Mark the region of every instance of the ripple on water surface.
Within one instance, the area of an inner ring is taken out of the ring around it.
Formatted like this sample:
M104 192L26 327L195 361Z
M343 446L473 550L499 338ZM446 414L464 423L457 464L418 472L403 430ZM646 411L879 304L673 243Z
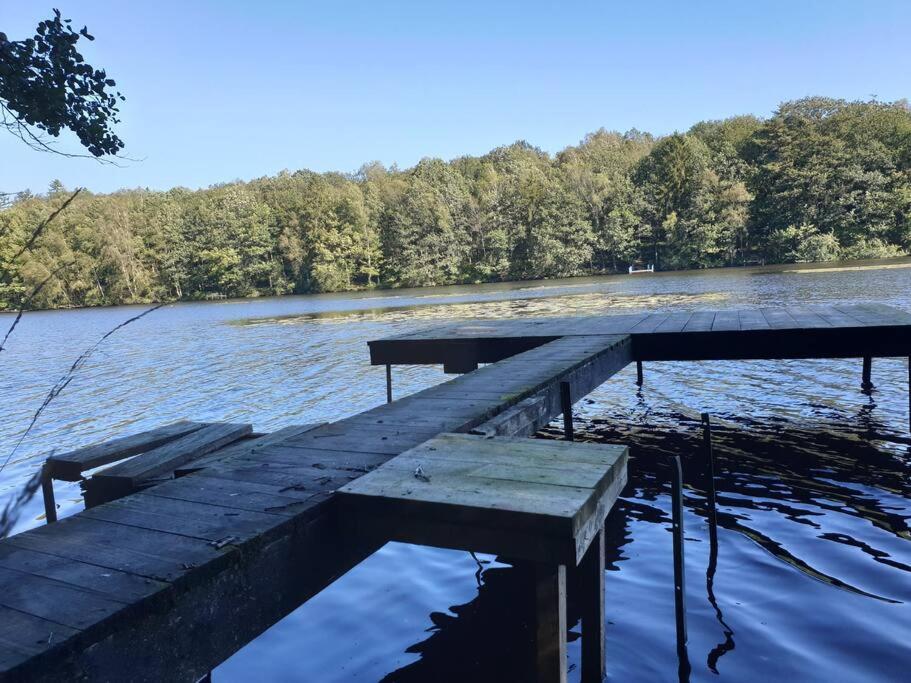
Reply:
M908 434L907 362L875 360L873 394L860 393L859 361L811 361L646 364L645 385L637 392L634 369L626 369L579 405L577 430L584 439L631 445L630 482L608 523L606 588L609 680L660 681L678 679L672 581L668 455L682 455L684 464L689 680L902 681L911 663L911 531L911 441ZM374 406L384 399L384 371L367 365L366 340L410 330L415 325L456 318L589 314L661 309L875 301L911 309L908 260L882 267L750 269L427 290L179 305L166 308L111 337L43 416L0 475L0 497L9 498L24 482L50 445L60 450L183 417L251 421L257 429L338 418ZM480 567L469 554L392 543L218 667L217 680L350 681L523 680L526 642L521 573L492 557L479 555ZM122 308L27 315L0 364L0 439L5 455L55 380L62 375L77 353L136 310ZM707 524L699 415L704 410L714 416L719 541L713 551ZM401 396L446 378L436 368L395 368L395 392ZM571 603L570 680L579 678L578 607ZM78 490L63 484L57 491L63 515L80 509ZM41 501L33 500L24 510L18 529L40 524Z

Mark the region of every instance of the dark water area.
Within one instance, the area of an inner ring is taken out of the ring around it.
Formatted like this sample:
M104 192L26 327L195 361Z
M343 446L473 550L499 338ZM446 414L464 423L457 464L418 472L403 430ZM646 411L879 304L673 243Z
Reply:
M689 680L899 681L911 670L911 442L909 435L907 359L875 359L872 391L862 392L860 360L684 363L646 363L644 386L636 387L634 367L624 370L577 405L577 438L631 446L630 482L608 520L605 586L609 681L674 681L680 678L674 611L669 457L683 459ZM873 301L911 310L911 259L835 267L789 266L372 293L175 305L156 312L110 337L45 413L0 474L0 505L23 484L45 454L181 418L251 421L258 430L347 416L384 401L384 370L367 365L366 340L458 318L609 314L634 311ZM390 543L215 670L218 681L525 681L528 641L523 573L498 558ZM0 358L0 463L6 458L37 406L79 352L140 307L28 314ZM712 543L707 514L705 464L700 414L712 415L717 499L717 543ZM446 379L438 367L396 367L394 388L398 397ZM570 594L570 680L579 680L579 611ZM61 516L81 510L78 487L58 483ZM18 531L42 523L40 500L26 506ZM555 427L542 436L560 437Z

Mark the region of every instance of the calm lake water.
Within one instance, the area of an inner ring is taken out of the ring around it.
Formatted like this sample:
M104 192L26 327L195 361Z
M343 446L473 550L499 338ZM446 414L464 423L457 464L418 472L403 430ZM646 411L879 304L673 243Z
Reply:
M630 367L593 393L579 407L577 430L585 440L620 441L631 445L630 483L608 522L606 589L608 669L612 681L677 681L668 454L684 457L689 680L905 681L911 662L911 441L909 435L907 359L874 360L872 394L860 392L860 360L645 364L645 385L638 390ZM0 504L5 504L47 454L182 418L252 422L257 430L341 418L385 401L384 370L369 365L366 341L435 322L462 318L608 314L633 311L875 301L911 310L911 258L838 267L791 266L174 305L161 309L111 336L49 407L0 473ZM391 543L215 670L216 681L359 681L514 680L523 646L515 569L482 555L481 571L470 554ZM84 349L142 307L28 313L0 358L0 464L6 458L50 388ZM717 566L712 573L699 445L701 411L713 415L719 509ZM401 396L446 379L439 367L394 368L395 394ZM82 509L78 487L57 483L62 516ZM41 524L42 505L37 497L24 509L17 530ZM579 678L579 639L570 641L571 681ZM4 332L12 317L0 315Z

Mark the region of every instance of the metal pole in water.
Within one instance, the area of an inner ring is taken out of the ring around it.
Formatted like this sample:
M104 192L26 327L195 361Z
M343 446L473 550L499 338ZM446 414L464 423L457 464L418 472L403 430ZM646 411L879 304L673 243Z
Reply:
M672 521L673 541L675 606L678 654L685 653L685 647L687 640L685 605L685 583L684 566L682 493L683 477L681 461L679 456L674 456L671 463L672 477Z
M391 364L386 364L386 389L387 403L391 403L393 399L392 398L392 385Z
M569 382L561 382L560 387L561 407L563 415L564 433L565 440L572 441L574 440L572 409L571 390Z
M636 361L637 373L637 385L641 387L643 384L643 365L641 361Z

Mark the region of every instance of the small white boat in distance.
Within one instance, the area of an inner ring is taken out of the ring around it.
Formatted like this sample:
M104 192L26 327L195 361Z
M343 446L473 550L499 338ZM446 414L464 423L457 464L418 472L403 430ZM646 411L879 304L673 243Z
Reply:
M644 273L650 273L654 272L654 265L650 263L644 268L636 268L632 263L629 267L629 274Z

